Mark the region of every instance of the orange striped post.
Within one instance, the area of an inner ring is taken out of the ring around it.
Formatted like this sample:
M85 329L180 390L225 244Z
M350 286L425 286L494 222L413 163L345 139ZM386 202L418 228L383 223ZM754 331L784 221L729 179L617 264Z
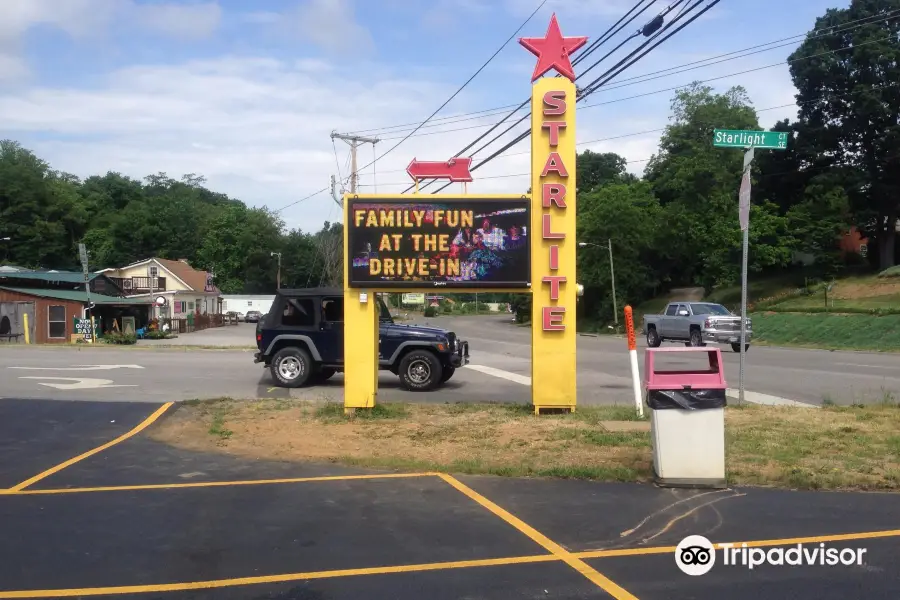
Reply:
M631 305L626 305L624 309L626 333L630 358L635 403L638 415L643 418L643 404L639 374L636 346L636 339L634 327L633 312Z

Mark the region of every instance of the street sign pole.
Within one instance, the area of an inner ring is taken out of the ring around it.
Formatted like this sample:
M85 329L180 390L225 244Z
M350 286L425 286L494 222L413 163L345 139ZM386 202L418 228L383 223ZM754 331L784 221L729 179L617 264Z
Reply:
M750 193L751 189L750 172L754 155L754 148L750 147L744 156L742 180L739 195L739 219L742 232L742 262L741 285L741 318L740 341L739 396L739 406L744 404L744 377L746 342L747 307L748 267L749 223Z
M750 173L756 148L775 150L786 150L789 139L789 132L765 131L750 131L713 129L713 147L745 148L741 183L739 194L739 221L742 234L741 304L740 315L741 319L740 336L739 404L743 404L745 396L744 382L747 318L748 270L749 226L751 184Z
M90 282L88 266L88 256L85 244L79 242L79 250L80 260L82 265L83 275L87 300L86 317L90 331L90 343L94 342L94 333L93 321L91 315L91 297Z

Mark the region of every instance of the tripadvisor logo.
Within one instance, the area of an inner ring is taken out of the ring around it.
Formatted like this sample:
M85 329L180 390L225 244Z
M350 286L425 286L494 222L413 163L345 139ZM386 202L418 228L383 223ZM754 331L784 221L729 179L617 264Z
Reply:
M725 566L743 566L751 570L761 565L780 566L835 566L839 564L846 566L863 565L863 558L867 550L863 548L838 548L828 547L823 543L813 546L798 544L788 547L775 547L767 549L756 547L750 547L745 543L738 545L728 543L717 545L721 555L721 564ZM697 535L685 537L676 547L675 554L676 565L687 575L696 576L703 575L710 571L717 562L716 548L707 538Z

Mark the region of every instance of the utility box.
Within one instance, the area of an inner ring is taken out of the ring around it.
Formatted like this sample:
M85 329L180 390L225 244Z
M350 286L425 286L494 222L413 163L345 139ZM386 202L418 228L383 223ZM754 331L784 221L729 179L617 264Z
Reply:
M726 386L721 351L716 347L673 347L669 348L650 348L645 351L644 384L647 404L650 410L654 473L657 484L667 487L695 487L726 488L725 459L724 411L726 404ZM677 363L677 369L668 369L662 363Z

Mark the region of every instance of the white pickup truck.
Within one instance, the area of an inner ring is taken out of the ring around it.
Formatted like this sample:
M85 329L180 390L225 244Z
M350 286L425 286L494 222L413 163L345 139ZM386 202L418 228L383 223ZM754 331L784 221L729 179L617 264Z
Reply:
M684 301L668 303L664 313L657 315L644 315L642 323L642 334L646 336L648 347L659 347L663 341L684 342L686 346L702 346L708 343L729 343L735 353L740 351L741 316L735 315L722 305L713 303ZM749 342L752 336L751 321L746 319L745 350L749 348Z

